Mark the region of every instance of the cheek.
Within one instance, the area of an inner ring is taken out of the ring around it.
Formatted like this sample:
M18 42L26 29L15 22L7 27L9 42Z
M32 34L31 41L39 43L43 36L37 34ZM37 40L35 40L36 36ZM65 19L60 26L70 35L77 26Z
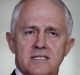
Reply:
M27 50L27 51L31 49L35 41L35 39L34 38L30 38L26 39L24 37L20 37L18 38L16 44L17 42L16 46L17 44L17 48L19 48L23 50Z
M65 49L64 51L64 45L59 41L57 41L49 39L47 42L47 47L48 45L49 50L51 53L51 58L55 60L51 60L54 62L57 64L57 63L60 64L64 57L64 53Z
M18 40L15 46L16 46L16 54L19 58L20 56L20 60L22 57L22 61L23 59L26 60L27 60L31 54L32 52L32 47L34 43L34 40L26 40L22 39L24 40Z
M27 40L19 38L18 38L15 44L16 48L16 52L15 52L18 60L21 62L24 61L25 63L27 59L28 61L30 56L31 55L32 49L32 47L34 43L34 39L25 39Z
M16 47L16 53L15 51L16 55L15 53L16 58L16 62L17 66L23 69L26 69L28 66L30 59L29 59L31 55L32 51L32 46L34 42L33 40L17 40Z
M49 47L50 49L53 53L59 52L57 51L61 51L60 50L61 47L59 47L59 43L56 43L59 41L55 40L48 39L47 42L48 49Z
M27 69L29 62L29 53L26 53L24 50L21 54L21 52L17 52L19 53L15 55L15 61L17 68L21 69L23 71Z

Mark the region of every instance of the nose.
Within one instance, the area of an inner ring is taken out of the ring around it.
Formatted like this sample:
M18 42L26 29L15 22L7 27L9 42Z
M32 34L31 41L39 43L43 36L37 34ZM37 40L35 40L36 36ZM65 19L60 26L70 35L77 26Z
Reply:
M35 48L38 49L43 50L41 49L46 49L46 39L44 34L42 33L38 35L35 45Z

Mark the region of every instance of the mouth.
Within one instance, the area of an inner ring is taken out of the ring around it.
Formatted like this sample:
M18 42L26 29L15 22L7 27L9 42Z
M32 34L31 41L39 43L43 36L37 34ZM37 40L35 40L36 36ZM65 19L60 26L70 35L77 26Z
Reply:
M44 55L42 56L38 55L40 56L32 56L31 59L36 60L48 60L49 58L49 57Z

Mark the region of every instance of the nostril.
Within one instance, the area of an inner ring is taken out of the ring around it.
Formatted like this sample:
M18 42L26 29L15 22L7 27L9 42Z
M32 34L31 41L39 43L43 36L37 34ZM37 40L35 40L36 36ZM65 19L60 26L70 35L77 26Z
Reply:
M37 46L34 48L39 49L45 49L45 47L43 46Z

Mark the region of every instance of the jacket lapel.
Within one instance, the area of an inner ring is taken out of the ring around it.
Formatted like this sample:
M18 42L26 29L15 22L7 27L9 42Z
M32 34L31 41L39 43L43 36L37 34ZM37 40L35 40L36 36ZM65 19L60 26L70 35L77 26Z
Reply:
M15 72L15 70L14 70L11 75L16 75Z

